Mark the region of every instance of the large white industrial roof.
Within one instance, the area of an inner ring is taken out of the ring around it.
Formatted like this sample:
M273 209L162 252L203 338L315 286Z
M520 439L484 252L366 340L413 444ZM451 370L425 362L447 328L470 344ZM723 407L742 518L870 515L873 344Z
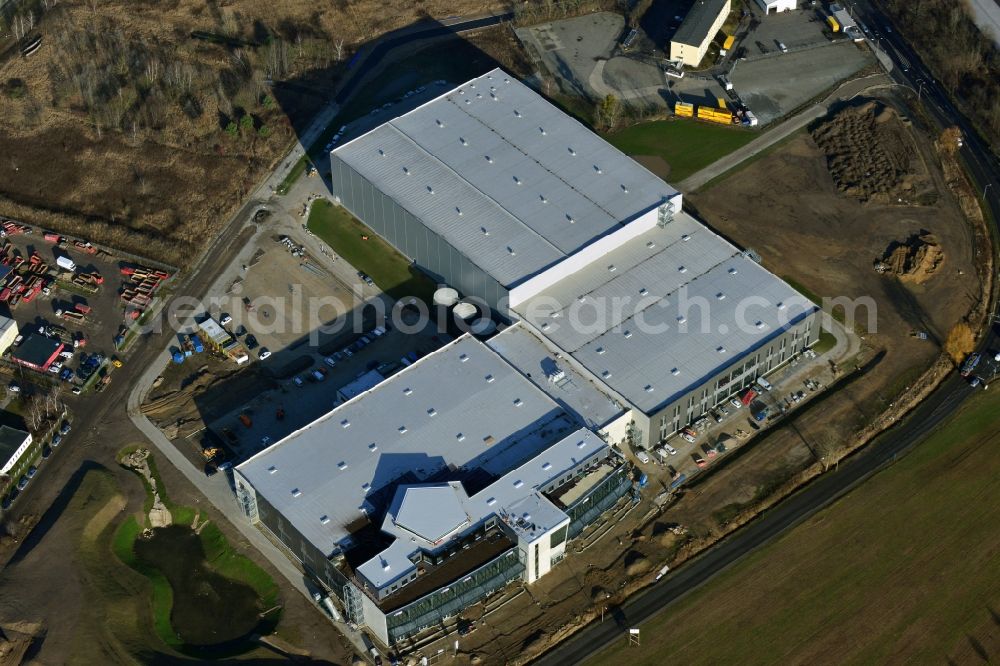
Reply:
M334 150L333 154L345 162L504 286L511 287L677 194L675 190L510 75L496 68Z
M650 413L699 385L816 309L815 305L714 232L682 212L663 228L654 228L606 254L603 259L569 276L516 308L519 314L588 370L642 411Z
M278 442L237 467L238 472L308 540L328 555L349 535L346 527L374 509L365 498L410 472L415 480L429 479L447 469L482 469L493 475L502 474L544 448L546 444L576 428L572 418L499 356L471 336L463 336Z
M489 339L486 344L502 356L559 404L578 417L583 425L599 430L626 412L622 402L607 387L583 373L550 341L538 335L523 323L518 322Z
M382 530L397 537L385 550L356 569L375 589L381 589L416 569L410 558L419 548L432 551L443 546L450 536L463 533L494 515L505 521L515 533L529 543L568 520L568 515L539 493L548 485L586 462L601 460L608 455L609 446L590 430L581 429L572 433L504 475L475 495L469 496L459 482L399 487L385 519Z

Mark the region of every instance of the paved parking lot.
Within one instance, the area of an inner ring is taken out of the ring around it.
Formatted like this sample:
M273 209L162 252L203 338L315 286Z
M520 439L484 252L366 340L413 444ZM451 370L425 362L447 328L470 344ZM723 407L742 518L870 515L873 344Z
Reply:
M735 89L744 102L758 118L761 125L765 125L786 115L842 81L851 77L875 61L867 47L848 41L740 62L731 77Z
M600 12L579 17L523 28L516 28L515 32L533 59L541 61L551 74L560 80L565 92L594 96L600 93L588 84L597 60L610 58L625 29L624 17L619 14Z
M741 43L747 50L746 57L751 58L763 54L780 52L778 42L783 43L789 50L828 43L830 38L823 32L827 25L817 10L806 7L798 10L772 14L766 17L761 14L756 14L759 22L752 34L748 35ZM758 42L764 47L758 46Z
M706 465L710 465L744 443L749 436L780 422L784 417L823 391L835 378L828 362L856 353L858 340L836 325L837 346L825 353L816 356L811 352L794 357L785 365L767 376L772 389L767 392L755 387L758 395L749 406L735 407L727 401L724 405L727 413L718 424L709 414L703 417L694 442L689 442L678 435L672 436L666 443L677 451L663 460L652 451L647 452L651 463L639 465L650 477L668 485L675 474L684 474L688 480L701 471L696 459L700 458ZM762 422L757 422L752 415L763 407L768 407L768 417ZM720 453L716 448L719 442L724 442L725 450Z

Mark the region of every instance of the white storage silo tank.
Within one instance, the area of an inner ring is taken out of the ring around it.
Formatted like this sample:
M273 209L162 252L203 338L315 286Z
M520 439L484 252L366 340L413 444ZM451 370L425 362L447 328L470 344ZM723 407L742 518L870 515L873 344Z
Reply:
M466 321L470 320L478 314L478 310L474 304L467 302L461 302L454 306L453 312L456 318Z
M458 301L459 295L456 289L448 287L443 287L436 290L433 295L433 302L435 306L451 307Z

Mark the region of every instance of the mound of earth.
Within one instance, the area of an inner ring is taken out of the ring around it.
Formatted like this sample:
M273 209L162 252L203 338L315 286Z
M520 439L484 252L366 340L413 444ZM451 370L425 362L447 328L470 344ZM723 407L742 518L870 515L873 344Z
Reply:
M875 260L874 266L876 271L880 273L894 275L905 281L917 283L922 283L935 273L944 260L944 254L934 235L926 231L922 231L901 242L895 241L890 244L881 258Z
M864 202L873 201L877 203L915 203L921 200L921 195L929 184L923 164L913 141L894 109L875 102L869 102L862 105L843 109L815 128L812 133L813 139L826 156L828 168L839 190L843 193Z
M632 577L638 576L649 571L652 565L648 559L640 553L633 551L625 557L625 572L627 576Z

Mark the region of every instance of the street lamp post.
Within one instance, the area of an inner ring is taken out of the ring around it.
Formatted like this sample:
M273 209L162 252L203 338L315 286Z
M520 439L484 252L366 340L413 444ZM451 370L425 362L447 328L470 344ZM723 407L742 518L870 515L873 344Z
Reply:
M988 189L994 184L991 182L986 184L983 191L983 200L985 201Z
M920 101L922 93L922 90L924 86L924 81L919 79L918 84L919 84L918 91L918 101Z

